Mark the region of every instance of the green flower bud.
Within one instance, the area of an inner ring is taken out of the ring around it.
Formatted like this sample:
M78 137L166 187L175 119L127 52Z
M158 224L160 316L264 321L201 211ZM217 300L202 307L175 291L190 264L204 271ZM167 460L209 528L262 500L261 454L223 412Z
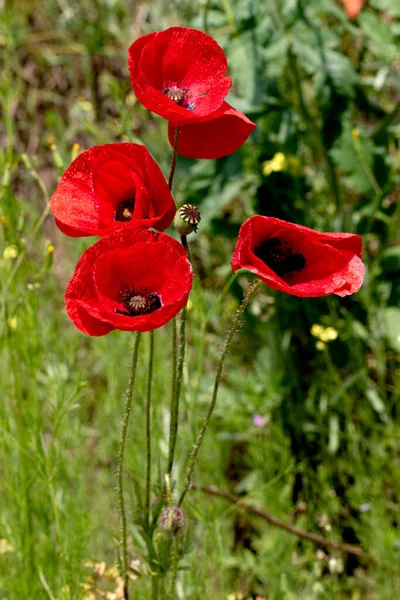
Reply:
M183 512L180 508L176 507L167 507L162 511L161 518L161 528L166 532L171 534L175 536L180 532L185 525L185 518Z

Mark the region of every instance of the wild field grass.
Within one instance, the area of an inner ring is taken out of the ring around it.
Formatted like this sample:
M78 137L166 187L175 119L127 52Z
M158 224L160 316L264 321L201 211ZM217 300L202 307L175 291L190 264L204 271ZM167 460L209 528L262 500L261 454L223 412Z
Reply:
M118 569L119 519L116 488L116 467L121 419L134 335L118 331L93 339L78 332L65 314L63 294L78 258L93 239L70 239L58 232L47 204L60 176L77 154L95 144L124 141L144 142L167 176L171 157L166 123L140 106L131 89L126 65L127 47L140 35L176 24L199 28L214 36L225 49L235 82L231 101L258 124L255 133L238 153L217 161L193 161L179 157L174 192L177 203L195 203L203 213L200 232L189 239L196 277L188 312L188 349L185 363L174 489L182 490L187 457L208 406L222 341L252 275L241 274L233 280L229 265L239 225L254 212L291 220L323 231L346 230L362 234L367 272L364 286L355 297L305 300L263 289L250 308L227 363L215 412L195 469L195 488L188 493L184 509L186 520L175 597L181 600L313 599L392 600L400 595L399 483L400 479L400 349L399 152L400 11L397 0L371 0L356 21L350 22L339 1L325 0L256 3L250 0L138 1L106 0L44 0L40 3L4 0L1 17L0 228L1 333L0 342L0 599L5 600L90 600L122 598ZM146 563L146 545L137 526L145 472L145 404L150 336L143 335L126 453L125 476L133 598L150 600L152 575ZM170 325L155 332L155 360L152 416L153 464L152 503L160 498L168 450L171 356ZM360 548L360 556L294 535L226 499L211 494L214 490L232 495L302 530Z

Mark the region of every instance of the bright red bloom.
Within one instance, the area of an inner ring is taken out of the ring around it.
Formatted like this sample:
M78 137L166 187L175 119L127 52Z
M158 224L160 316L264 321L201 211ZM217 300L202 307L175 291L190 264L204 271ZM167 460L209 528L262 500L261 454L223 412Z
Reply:
M162 326L174 317L183 307L187 300L192 284L193 272L185 250L181 244L169 235L144 229L123 229L104 237L84 252L77 264L73 275L66 290L65 301L67 313L78 329L89 335L98 336L106 334L114 329L129 331L149 331Z
M350 19L356 19L359 14L364 4L364 0L343 0L346 12Z
M80 154L65 172L51 200L50 205L58 226L66 234L75 237L90 235L102 236L121 228L133 228L152 227L158 230L164 230L171 224L176 211L176 207L165 179L159 167L144 146L131 143L98 145Z
M243 144L254 129L256 125L243 114L232 107L228 103L224 102L223 106L224 112L219 116L206 121L181 126L179 130L178 145L177 150L180 155L190 158L203 159L215 159L232 154ZM174 147L175 126L170 123L168 131L170 144Z
M197 122L219 111L232 83L231 77L225 76L228 66L226 57L221 47L212 37L198 30L182 27L172 27L164 31L151 33L136 40L129 49L128 63L132 85L138 99L144 107L160 115L175 125L182 125Z
M233 272L242 267L254 273L271 288L293 295L303 297L316 297L334 294L345 296L357 292L363 283L364 273L364 266L361 261L362 251L362 243L359 235L347 233L321 233L306 227L286 222L272 217L252 216L241 226L231 265Z

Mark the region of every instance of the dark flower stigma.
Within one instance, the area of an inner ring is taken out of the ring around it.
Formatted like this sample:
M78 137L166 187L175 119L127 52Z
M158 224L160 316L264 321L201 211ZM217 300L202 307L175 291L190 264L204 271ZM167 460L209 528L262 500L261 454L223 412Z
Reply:
M305 257L300 253L294 253L292 248L290 248L287 241L281 241L278 237L273 237L263 242L254 249L255 256L264 262L274 273L280 277L291 276L295 271L300 271L305 267L306 263Z
M135 198L129 198L119 203L116 208L114 217L115 221L124 222L130 221L132 219L134 210L135 202Z
M185 87L180 87L180 85L167 83L163 88L162 91L167 97L174 101L177 105L182 107L188 110L193 110L196 106L192 103L188 102L188 89Z
M162 306L160 296L154 292L150 292L144 288L131 288L122 293L121 300L125 310L120 310L116 309L116 313L126 316L139 316L151 313L158 309Z

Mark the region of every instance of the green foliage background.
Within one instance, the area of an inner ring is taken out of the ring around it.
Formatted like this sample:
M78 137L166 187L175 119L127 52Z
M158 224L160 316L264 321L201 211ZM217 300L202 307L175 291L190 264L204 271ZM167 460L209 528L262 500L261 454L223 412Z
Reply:
M218 404L196 471L196 484L218 486L303 528L342 541L361 544L375 564L335 551L317 552L316 546L264 523L229 504L192 490L186 506L188 523L177 589L178 599L334 599L339 598L392 600L400 595L399 557L400 343L399 149L400 11L398 0L370 0L356 21L350 22L339 0L195 0L189 1L44 0L40 3L5 1L1 18L0 45L2 51L0 153L2 237L0 259L1 303L0 510L0 597L5 600L101 598L89 595L87 560L116 564L118 525L115 470L123 391L126 385L133 338L119 331L95 340L82 336L69 321L63 309L63 291L79 255L93 240L70 240L59 233L45 207L58 179L78 151L110 141L144 142L167 175L171 155L165 122L139 105L132 92L126 65L127 48L139 35L177 24L199 28L213 35L226 51L234 84L228 100L258 124L255 132L239 152L218 161L192 161L179 157L175 188L175 201L196 203L202 214L201 232L190 241L196 274L189 315L189 349L184 375L183 405L175 479L178 490L182 486L185 461L210 399L210 391L223 337L251 275L243 274L226 290L233 247L240 224L253 213L272 215L318 229L353 231L363 236L367 274L363 288L355 297L305 300L265 290L253 303L226 368ZM144 481L143 411L148 338L140 358L138 391L129 436L127 460L131 557L139 560L133 598L150 598L150 577L143 560L144 545L134 526L137 507L134 482ZM166 461L170 372L169 327L156 332L156 363L153 419L155 463L161 476ZM322 347L310 329L316 324L336 329L339 336ZM256 413L265 419L263 428L252 424Z

